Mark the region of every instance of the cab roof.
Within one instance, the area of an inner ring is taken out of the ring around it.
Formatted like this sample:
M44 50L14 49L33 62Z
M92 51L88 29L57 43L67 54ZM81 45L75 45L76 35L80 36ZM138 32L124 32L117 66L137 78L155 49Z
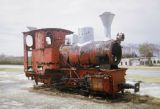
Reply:
M22 33L24 34L28 34L29 35L39 31L62 31L67 33L68 34L73 34L73 32L69 30L58 28L41 28L43 29L38 29L25 32Z

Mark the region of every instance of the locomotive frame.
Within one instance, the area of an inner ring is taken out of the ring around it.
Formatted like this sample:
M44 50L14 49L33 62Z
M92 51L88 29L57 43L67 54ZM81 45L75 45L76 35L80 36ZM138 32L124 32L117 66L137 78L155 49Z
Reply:
M39 29L26 32L23 32L24 37L24 69L25 75L35 81L37 85L40 82L59 89L68 88L76 89L89 93L101 93L114 95L118 92L122 91L122 92L127 88L132 88L136 91L135 92L139 91L139 83L132 85L126 83L125 78L127 68L121 68L115 67L111 68L89 67L86 65L81 65L84 67L78 66L72 66L68 60L65 60L65 65L62 58L61 52L60 50L63 45L65 45L65 36L73 33L74 32L68 30L57 28L45 28L43 29ZM108 64L109 64L113 61L112 58L112 54L111 56L112 51L108 51L108 59L110 59ZM27 42L27 38L29 35L32 39L33 43L32 45L28 45ZM71 58L74 59L74 55L72 55ZM95 55L94 51L92 55ZM46 41L49 39L49 42ZM67 45L65 46L69 46L71 45Z

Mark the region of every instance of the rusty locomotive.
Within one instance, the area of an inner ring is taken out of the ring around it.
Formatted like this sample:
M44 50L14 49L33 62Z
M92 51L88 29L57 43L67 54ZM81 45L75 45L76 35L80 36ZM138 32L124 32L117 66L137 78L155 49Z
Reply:
M47 28L43 29L39 29L33 30L27 32L23 32L24 38L24 69L25 75L35 81L37 85L40 82L54 87L58 89L74 89L86 92L87 93L99 93L115 95L115 93L122 91L126 88L131 88L135 89L135 92L139 91L139 84L137 83L134 85L127 84L125 80L125 76L126 68L118 68L118 65L121 59L122 53L122 48L120 42L124 40L124 34L119 34L116 40L100 41L95 41L89 42L80 46L76 44L72 45L68 44L65 44L65 36L73 33L73 32L65 29L55 28ZM30 45L27 44L27 37L32 37L32 44Z

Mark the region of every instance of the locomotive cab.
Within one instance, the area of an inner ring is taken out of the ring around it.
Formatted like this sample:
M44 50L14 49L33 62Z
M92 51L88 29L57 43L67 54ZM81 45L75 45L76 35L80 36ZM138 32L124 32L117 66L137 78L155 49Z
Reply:
M64 44L65 40L65 36L69 34L70 34L74 33L70 31L69 30L53 28L48 28L46 29L40 29L27 32L24 32L24 69L26 73L27 74L25 75L30 74L26 72L35 73L39 73L42 75L43 75L46 69L55 69L59 68L59 52L58 47L59 49L61 45ZM27 40L30 39L29 41Z

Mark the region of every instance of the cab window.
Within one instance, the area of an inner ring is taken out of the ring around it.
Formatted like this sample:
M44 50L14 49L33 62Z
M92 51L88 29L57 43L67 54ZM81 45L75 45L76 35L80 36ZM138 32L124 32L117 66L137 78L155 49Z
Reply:
M51 46L53 41L53 37L51 32L47 32L46 35L46 44L47 46Z

